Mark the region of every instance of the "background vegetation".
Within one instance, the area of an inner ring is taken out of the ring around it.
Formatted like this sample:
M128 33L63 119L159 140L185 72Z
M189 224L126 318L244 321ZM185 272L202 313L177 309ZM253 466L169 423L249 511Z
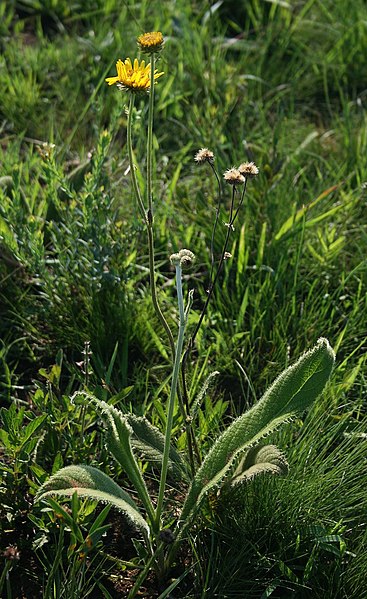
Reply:
M199 413L198 434L215 436L225 423L253 403L277 374L323 334L337 351L337 366L326 392L310 414L277 436L276 442L286 450L290 463L290 476L270 481L265 477L253 482L231 511L215 504L203 517L203 527L193 532L187 548L187 576L174 592L176 597L339 597L358 598L366 595L366 407L367 173L366 56L367 33L364 1L326 0L221 2L125 1L14 0L0 3L0 309L0 382L2 426L1 538L5 564L0 583L4 597L124 597L126 571L119 559L129 560L133 553L129 533L112 512L103 514L97 506L81 502L64 512L57 503L32 509L34 492L52 471L73 462L95 464L123 482L123 475L105 453L98 414L70 401L73 391L84 388L130 412L149 414L155 424L164 423L170 368L166 342L150 303L145 232L134 204L127 170L125 96L105 85L104 78L113 73L116 59L135 56L137 34L159 28L167 39L159 67L165 72L157 87L155 133L155 225L161 302L172 324L177 321L172 272L167 256L181 247L189 247L198 258L186 286L196 289L190 323L195 324L205 297L210 267L209 249L216 202L216 184L207 171L193 164L194 153L204 145L214 151L220 172L245 160L254 160L261 173L251 184L232 239L231 253L202 330L189 374L192 395L214 369L220 371ZM144 160L147 105L143 99L137 106L134 137L136 155ZM219 254L225 233L223 213L214 250ZM115 524L99 535L92 532L107 523ZM159 596L152 587L145 592L147 597ZM179 436L181 423L177 414L175 433Z

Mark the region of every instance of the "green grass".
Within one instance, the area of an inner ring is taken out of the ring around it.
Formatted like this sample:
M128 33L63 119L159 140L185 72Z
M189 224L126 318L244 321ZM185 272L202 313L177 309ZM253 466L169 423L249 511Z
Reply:
M255 160L261 175L250 183L230 243L231 258L226 262L188 368L191 397L195 397L211 371L219 370L195 422L198 434L209 434L208 447L226 423L257 400L274 377L323 334L337 351L337 368L321 402L308 416L275 439L290 458L290 475L284 479L254 481L239 501L234 515L220 507L208 513L192 540L193 570L188 576L194 597L360 597L366 595L365 452L367 233L365 217L367 169L366 60L365 2L361 1L245 2L227 2L209 9L205 2L52 2L28 0L0 5L0 312L0 390L3 426L13 428L10 446L4 442L1 493L12 497L3 510L2 546L17 545L24 557L13 562L3 597L17 597L16 582L32 564L33 523L28 519L35 490L54 468L82 460L100 467L124 481L124 475L106 454L98 415L70 402L71 393L86 386L99 397L164 424L170 372L168 342L151 306L146 238L132 194L127 166L125 96L104 84L117 58L134 57L136 35L158 28L166 35L166 47L158 67L166 73L157 84L154 147L155 232L160 302L172 327L178 319L169 254L188 246L197 256L196 266L184 279L185 289L196 289L187 333L193 330L206 296L210 266L210 243L217 199L217 184L209 169L195 165L193 155L203 145L215 151L218 173L245 160ZM147 102L137 100L134 124L134 149L144 169ZM57 537L47 533L47 560L38 561L39 594L45 570L58 560L60 577L67 569L58 552ZM219 256L226 232L230 194L225 188L214 251ZM48 416L27 440L24 428L44 413ZM179 412L175 414L174 431L184 445ZM92 352L85 367L87 342Z
M354 427L348 432L350 424L330 417L327 412L330 398L327 392L323 402L312 410L304 423L300 422L282 435L282 442L289 445L290 474L282 479L258 478L246 492L239 496L231 511L227 504L218 504L206 542L206 559L199 558L201 563L208 564L201 572L201 596L224 597L356 597L364 593L363 566L360 560L366 548L365 521L365 501L361 481L364 476L364 460L366 445L363 426Z

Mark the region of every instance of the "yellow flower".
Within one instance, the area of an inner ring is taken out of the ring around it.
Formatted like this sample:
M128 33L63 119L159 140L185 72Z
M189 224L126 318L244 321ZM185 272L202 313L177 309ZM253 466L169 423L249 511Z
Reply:
M155 32L151 32L145 33L139 36L137 40L138 45L142 52L150 54L153 53L158 52L162 49L164 42L163 36L161 32L153 31Z
M144 59L139 63L138 59L135 59L133 65L129 57L123 62L120 58L116 64L117 76L106 78L106 82L110 85L117 84L119 88L124 91L141 92L148 92L151 86L150 75L150 63L146 66ZM158 79L163 73L155 70L154 75L154 80Z

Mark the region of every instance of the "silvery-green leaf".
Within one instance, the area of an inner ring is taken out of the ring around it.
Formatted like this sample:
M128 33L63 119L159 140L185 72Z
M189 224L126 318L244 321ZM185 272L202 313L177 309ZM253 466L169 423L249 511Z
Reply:
M49 496L71 496L76 492L78 496L90 498L101 502L110 504L120 510L134 527L142 532L146 535L149 534L149 528L147 523L141 514L134 500L118 485L108 476L96 468L85 465L78 465L64 467L49 478L39 489L35 499L36 502Z

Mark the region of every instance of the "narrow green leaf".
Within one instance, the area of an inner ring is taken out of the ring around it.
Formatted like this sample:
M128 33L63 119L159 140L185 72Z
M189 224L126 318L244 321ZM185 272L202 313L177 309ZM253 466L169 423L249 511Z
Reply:
M110 511L111 507L112 506L108 505L104 507L104 508L96 518L89 530L90 535L97 530L102 526Z
M76 520L77 522L78 516L80 505L79 498L77 492L75 492L72 496L71 500L71 504L72 516L75 522Z
M107 524L96 529L92 532L89 532L87 537L88 541L87 546L88 548L89 542L91 546L89 550L95 547L105 533L110 529L112 525L111 524ZM112 507L110 506L105 506L108 507Z
M54 511L58 516L61 516L65 523L70 529L77 540L81 543L84 541L83 536L81 530L78 525L77 520L77 514L73 513L71 514L66 511L61 505L52 498L50 496L48 499L50 505ZM72 497L72 501L77 495L75 490Z
M9 435L4 429L0 429L0 443L2 443L4 447L8 448L8 450L11 446L11 444L9 441Z
M339 187L336 185L334 185L329 188L325 190L314 200L308 204L303 206L293 215L286 220L283 224L278 232L275 236L275 240L277 241L283 237L294 225L301 221L303 217L323 199L335 191Z

